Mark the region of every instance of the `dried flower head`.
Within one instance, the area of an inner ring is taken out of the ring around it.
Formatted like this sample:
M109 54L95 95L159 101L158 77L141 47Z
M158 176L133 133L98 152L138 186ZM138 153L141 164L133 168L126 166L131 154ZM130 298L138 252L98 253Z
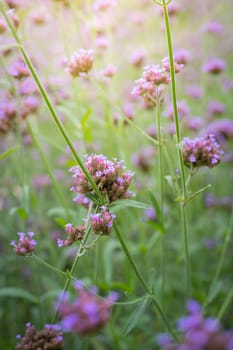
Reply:
M103 196L107 197L110 203L118 199L131 197L133 194L128 189L131 183L134 174L130 171L126 171L122 161L118 161L115 159L112 161L108 160L105 156L101 155L86 155L84 164ZM73 175L74 181L74 185L71 190L78 193L85 194L90 193L88 192L94 193L93 189L91 185L82 170L79 166L72 167L70 170Z
M62 350L63 346L63 338L60 326L56 325L48 324L45 325L44 329L38 331L33 324L27 323L26 326L26 331L24 336L16 335L19 342L16 346L15 350Z
M69 61L68 59L66 63L67 67L66 70L70 73L73 78L82 76L86 76L88 72L92 69L94 60L94 54L92 50L87 50L81 49L77 52L73 53Z
M11 244L14 248L14 252L19 255L26 256L30 255L32 254L37 243L33 238L34 234L33 232L28 232L28 238L25 233L21 232L17 234L20 236L19 240L17 245L15 241L10 242L12 243Z
M96 288L90 288L89 290L85 290L82 284L79 281L75 286L77 294L77 298L73 301L69 302L68 300L64 300L60 308L60 313L62 318L61 323L63 330L69 332L73 332L77 334L82 336L94 334L100 330L107 322L110 316L110 309L114 302L117 298L116 293L111 293L105 298L99 298L96 294Z
M194 139L184 138L182 142L182 151L184 163L187 167L194 167L207 166L211 168L215 166L221 161L221 157L223 153L220 149L220 147L216 140L214 136L210 134L203 137L198 137Z

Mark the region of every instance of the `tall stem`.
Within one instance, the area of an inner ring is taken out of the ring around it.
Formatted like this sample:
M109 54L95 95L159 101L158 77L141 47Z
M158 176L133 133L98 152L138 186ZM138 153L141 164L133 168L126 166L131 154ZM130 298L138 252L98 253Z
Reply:
M163 224L164 221L164 216L163 218L164 212L164 180L163 159L163 145L161 127L161 115L160 100L158 99L156 114L157 132L159 145L158 148L158 175L160 188L159 189L160 215L160 219ZM162 283L161 293L162 297L162 304L163 304L165 288L165 280L166 282L165 275L166 275L165 270L165 254L164 229L164 225L162 224L163 229L161 232L160 240L161 252L160 251L161 257L161 261Z
M188 232L187 215L185 203L187 198L187 194L186 185L184 165L182 156L181 141L181 135L179 121L178 111L177 106L176 89L175 72L174 65L173 52L171 32L169 18L167 8L167 4L165 0L163 0L163 8L164 16L166 31L167 43L169 55L171 82L172 101L173 107L174 118L176 131L176 137L178 156L179 166L181 179L182 201L180 205L181 216L183 233L184 246L185 260L185 269L186 291L186 298L189 298L191 293L191 273L189 253L188 236Z
M53 105L40 79L37 73L34 68L32 63L21 42L17 33L7 13L4 8L3 4L0 0L0 10L7 23L10 30L14 38L19 46L18 48L22 55L29 69L46 104L55 123L64 138L72 153L75 159L87 178L96 194L102 202L102 195L94 181L81 160L69 138L68 134L62 123L61 123Z

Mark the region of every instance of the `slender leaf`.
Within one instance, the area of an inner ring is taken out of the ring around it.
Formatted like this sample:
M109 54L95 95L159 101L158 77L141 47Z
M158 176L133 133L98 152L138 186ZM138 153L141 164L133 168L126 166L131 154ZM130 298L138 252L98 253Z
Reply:
M127 207L132 207L140 209L149 209L152 207L146 203L132 200L126 199L121 199L114 202L110 205L112 211L115 212L116 212Z
M16 146L16 147L11 148L6 151L0 155L0 161L6 158L11 154L16 151L19 147L20 146Z
M148 303L149 298L146 296L135 310L130 317L127 322L123 331L124 336L125 335L128 335L135 327L140 321L140 320L142 317Z
M5 297L10 298L8 297L19 298L24 299L33 303L39 303L39 299L32 294L20 288L14 287L7 287L5 288L1 288L0 291L0 297Z

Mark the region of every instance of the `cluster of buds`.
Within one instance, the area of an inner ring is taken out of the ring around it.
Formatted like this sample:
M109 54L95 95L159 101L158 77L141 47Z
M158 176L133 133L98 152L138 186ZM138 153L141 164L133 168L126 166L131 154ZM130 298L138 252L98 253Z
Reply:
M63 346L63 338L60 326L56 325L48 324L45 325L44 329L39 331L30 323L26 323L26 331L24 336L19 335L18 334L16 338L20 341L16 346L15 350L36 350L40 349L49 350L62 350Z
M182 349L189 350L233 350L233 332L229 332L222 330L217 319L211 318L204 318L201 312L201 308L199 304L195 301L192 300L188 302L187 308L188 310L188 315L182 318L178 322L178 329L182 332L183 336L182 344L173 344L170 338L167 334L161 334L158 338L158 342L162 349L167 350L178 350Z
M0 102L0 134L6 134L9 130L13 129L16 123L16 118L17 114L16 107L13 103L8 100Z
M66 63L67 67L66 70L70 73L73 78L80 77L86 77L88 72L92 69L93 64L94 60L94 54L92 50L87 50L81 49L77 52L73 53L69 61L68 59Z
M109 203L110 203L118 199L127 198L131 197L134 194L128 190L134 175L131 171L125 171L125 167L122 165L123 161L118 161L115 159L112 161L108 160L105 156L101 155L93 155L86 155L84 164L87 170L91 176L96 185L104 197L108 199ZM94 189L93 189L86 176L79 165L74 167L69 170L73 175L74 180L74 184L70 191L72 191L83 194L94 193Z
M69 302L68 300L64 300L60 308L60 313L62 318L61 323L63 330L69 332L73 332L77 334L82 336L95 334L97 332L105 325L108 320L110 316L110 309L113 304L117 298L116 293L111 293L105 298L99 298L96 294L96 289L97 288L93 287L88 290L85 290L81 282L77 282L75 286L78 296L73 302Z
M19 240L17 245L15 241L10 242L12 243L11 244L14 248L14 252L19 255L23 256L27 256L32 254L34 250L37 243L33 238L34 234L33 232L28 232L28 237L22 232L18 233L19 237Z
M210 134L203 137L198 137L194 139L184 138L182 142L182 151L184 164L188 167L194 167L207 166L211 168L217 165L221 161L221 157L223 153L220 149L220 147L216 140L214 136Z
M66 240L58 239L57 240L58 247L71 246L75 241L79 241L82 240L83 237L85 232L85 224L78 226L73 227L73 225L72 224L68 224L65 226L67 234L67 238Z
M170 84L170 65L168 59L165 57L160 65L151 65L144 67L143 73L141 78L135 81L136 85L132 91L132 95L141 96L148 107L155 107L159 100L161 102L163 98L164 86ZM174 60L175 73L179 73L183 65L178 63Z
M8 72L13 78L17 79L21 79L29 76L30 74L30 72L28 68L22 59L17 59L17 60L13 62L11 66L9 67Z
M90 216L90 226L94 233L98 235L109 235L111 234L113 222L115 218L115 215L108 211L107 212L107 208L104 206L101 207L101 211L100 213L92 214Z

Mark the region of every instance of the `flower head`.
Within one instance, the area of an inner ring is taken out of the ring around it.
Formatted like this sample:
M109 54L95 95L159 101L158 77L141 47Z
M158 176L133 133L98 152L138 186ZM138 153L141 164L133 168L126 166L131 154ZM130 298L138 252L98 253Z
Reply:
M91 214L90 217L90 225L92 229L95 234L105 235L109 235L111 234L113 222L115 218L115 215L108 211L107 211L106 207L102 206L101 208L101 212L95 214Z
M105 325L108 320L110 316L110 309L114 302L117 298L116 293L112 293L104 299L100 299L96 294L96 288L90 288L89 290L85 290L82 284L79 283L75 285L77 296L74 301L65 300L62 304L60 309L60 313L62 317L61 324L64 330L64 331L76 333L80 335L89 335L93 334L97 332Z
M202 68L203 72L216 75L221 73L221 72L225 70L226 66L225 62L223 60L216 58L210 58L203 66Z
M198 137L194 139L184 138L182 142L182 151L184 163L187 167L191 166L196 167L204 166L213 167L217 165L221 161L221 157L223 153L220 149L220 147L216 140L214 136L210 134L203 137Z
M65 227L67 234L67 240L57 239L58 248L63 247L71 246L74 242L82 240L83 237L85 232L85 224L83 224L80 226L74 226L70 223L65 226Z
M34 234L33 232L28 232L28 238L25 233L21 232L17 234L20 236L19 240L17 245L15 241L10 242L12 243L11 244L14 248L15 253L19 255L25 256L30 255L32 254L37 243L33 238Z
M20 341L16 346L16 350L27 350L25 349L36 350L40 349L43 350L62 350L63 346L63 338L61 328L57 325L50 324L46 324L42 330L38 331L33 324L27 323L26 326L26 331L24 336L19 335L18 334L16 338Z
M112 161L108 160L105 156L101 155L93 155L86 155L84 164L100 191L103 195L108 197L109 202L112 202L118 199L125 198L132 196L132 194L128 189L131 183L134 174L129 171L125 171L125 167L123 166L122 161L118 161L115 159ZM90 192L94 192L92 186L89 182L81 168L78 166L71 168L70 170L73 175L74 181L74 185L71 190L82 194L86 194Z
M67 70L71 75L73 78L81 76L85 76L92 68L94 60L94 54L92 50L87 50L81 49L77 52L73 53L73 54L70 59L71 60L67 60Z

